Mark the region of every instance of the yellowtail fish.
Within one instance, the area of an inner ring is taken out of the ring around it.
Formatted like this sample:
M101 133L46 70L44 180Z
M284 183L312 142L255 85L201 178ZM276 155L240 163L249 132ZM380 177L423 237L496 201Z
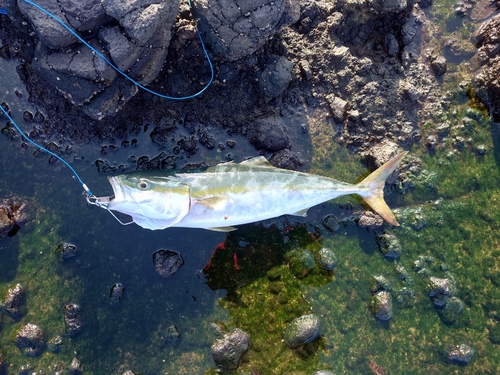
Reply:
M396 219L384 200L383 191L386 179L396 169L407 152L403 152L393 158L356 185L335 180L331 178L272 167L264 157L256 157L240 163L223 163L199 173L186 173L167 175L165 171L134 172L117 176L109 177L115 196L107 205L106 209L120 212L129 215L135 223L144 228L155 230L171 227L201 228L222 231L234 230L234 226L268 219L288 214L306 216L306 211L311 207L343 195L356 194L362 197L370 207L390 224L398 226Z

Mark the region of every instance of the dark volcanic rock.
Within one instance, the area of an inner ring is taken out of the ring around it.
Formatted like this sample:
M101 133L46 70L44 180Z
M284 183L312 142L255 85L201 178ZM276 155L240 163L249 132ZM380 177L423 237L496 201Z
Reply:
M273 1L263 0L200 0L195 2L193 11L198 21L198 27L205 41L217 55L223 59L233 61L253 53L283 28L297 21L299 17L300 6L298 1L288 0L277 0Z
M284 57L282 56L272 56L264 69L258 77L257 90L269 100L282 94L287 88L292 78L293 63Z
M153 255L153 262L156 271L160 276L165 278L170 276L174 274L184 263L182 256L177 252L169 250L162 250L164 249L156 251Z
M291 143L286 131L286 127L280 117L275 116L270 117L258 118L252 123L248 125L247 136L251 144L258 149L264 149L272 152L280 150L285 148L289 148Z
M20 284L16 284L14 287L7 289L4 299L4 306L6 310L10 315L15 316L19 315L20 311L20 306L23 300L24 292L25 294L24 288Z
M498 79L498 73L500 70L500 60L498 57L500 54L500 40L498 37L498 31L500 28L500 15L496 15L480 26L476 33L474 38L476 43L479 48L477 54L478 59L482 65L482 68L473 80L473 85L477 94L481 99L489 108L493 114L495 119L500 118L500 82Z
M35 356L41 353L45 344L44 337L44 332L39 327L31 323L29 323L15 333L14 341L22 352L26 355L31 356Z
M296 154L287 148L283 149L278 151L274 153L268 160L270 164L278 168L286 169L291 170L297 170L297 168L303 164L303 160Z
M61 262L65 261L66 260L77 256L78 252L77 248L75 245L67 243L63 243L59 244L55 251L56 255Z
M218 371L223 372L231 371L237 369L242 358L248 349L250 344L250 339L249 335L240 329L237 328L220 338L215 340L211 346L211 351L213 359L216 364Z
M179 9L179 0L164 2L151 1L125 2L114 0L77 2L68 0L55 3L48 0L41 0L36 3L47 9L67 25L75 30L117 67L143 84L148 84L157 76L166 58L171 37L171 30ZM38 9L20 0L18 5L33 27L38 38L33 66L41 77L59 90L68 100L77 105L89 116L98 119L112 115L137 92L137 88L120 75L100 57L83 44L77 44L77 39L56 21Z
M80 309L79 305L75 304L66 304L63 308L65 327L65 331L67 335L74 335L80 332L83 326Z
M309 314L297 318L290 322L285 331L284 339L289 348L295 348L309 343L315 340L319 336L320 328L320 322L318 317L313 314Z

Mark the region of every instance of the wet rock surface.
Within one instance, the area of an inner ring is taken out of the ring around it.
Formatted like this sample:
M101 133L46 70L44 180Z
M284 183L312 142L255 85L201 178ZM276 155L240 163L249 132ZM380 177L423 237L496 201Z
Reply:
M166 278L174 274L184 263L182 256L177 252L170 250L159 250L153 254L153 262L156 273L162 277Z
M80 306L76 304L68 304L63 307L64 320L65 326L65 331L67 335L71 336L75 335L81 331L83 324L81 315Z
M36 324L28 323L22 328L18 330L15 334L14 341L23 354L30 356L35 356L41 353L45 345L44 332Z
M25 291L21 284L17 284L13 287L7 289L4 296L3 305L5 309L10 315L14 316L18 316L20 313L20 307L23 301Z
M315 340L319 336L320 328L320 322L318 317L313 314L309 314L297 318L290 322L285 331L284 339L289 348L295 348L300 346L305 345Z
M238 328L236 328L222 337L214 341L211 346L211 351L213 359L216 364L218 372L228 372L237 369L243 356L248 350L250 343L250 336L245 332Z

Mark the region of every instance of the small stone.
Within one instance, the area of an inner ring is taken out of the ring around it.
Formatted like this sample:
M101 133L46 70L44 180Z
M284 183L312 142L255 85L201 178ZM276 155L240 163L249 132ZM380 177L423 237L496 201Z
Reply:
M332 214L325 216L325 218L323 220L323 224L328 231L333 232L339 229L340 227L340 222L336 216Z
M129 370L125 371L122 375L135 375L135 373L133 371Z
M400 257L402 253L402 248L400 243L398 239L394 234L389 233L385 233L379 237L377 242L380 250L385 257L393 259L396 259Z
M338 97L336 97L332 94L330 94L326 96L326 100L327 100L330 106L333 116L334 119L336 123L344 123L342 122L346 119L348 104L348 102Z
M79 305L75 304L68 304L63 307L64 316L64 320L66 328L65 330L67 335L75 335L81 331L83 325L81 317Z
M169 250L162 250L164 249L156 251L153 255L153 263L155 267L155 271L162 277L166 278L174 274L184 263L182 256L177 252Z
M464 304L462 300L455 296L452 296L446 303L442 309L438 310L438 314L443 322L449 324L457 321L464 307Z
M361 215L357 222L358 226L364 227L371 228L381 227L384 223L384 222L383 218L379 215L371 211L364 211Z
M318 253L318 263L320 267L324 269L329 271L333 270L333 269L337 263L337 258L335 254L332 249L326 248L322 248Z
M237 328L232 331L221 338L214 341L211 346L211 351L213 359L217 367L217 371L222 372L228 372L237 369L243 356L247 351L249 347L250 338L248 334L238 328Z
M23 300L24 292L25 294L24 288L20 284L16 284L13 288L10 288L6 291L4 301L4 306L7 312L12 316L16 316L20 314L20 306Z
M82 369L82 365L80 361L76 358L73 358L69 368L70 372L74 374L80 374Z
M44 336L44 332L36 324L29 323L15 333L14 341L17 345L23 354L30 356L35 356L41 353L45 344Z
M174 325L171 326L167 328L166 340L169 341L177 341L180 337L181 335L178 329L178 328Z
M284 339L289 348L295 348L309 343L315 340L319 336L320 328L320 322L318 317L312 313L308 315L304 315L293 320L287 327L285 332Z
M437 145L438 141L438 139L436 135L432 134L428 136L425 141L425 144L428 149L435 149Z
M319 370L321 371L317 371L311 375L336 375L332 372L327 370Z
M393 315L391 295L387 291L382 291L377 293L370 298L369 306L372 313L377 319L385 321L391 319Z
M370 290L372 294L374 294L381 291L388 291L392 288L390 288L390 284L386 277L382 275L376 275L371 277L370 286Z
M110 295L109 296L111 305L117 304L120 300L124 292L124 288L122 284L120 283L115 283L112 287L110 291Z
M447 68L447 63L445 57L441 56L437 57L436 57L431 60L431 67L435 75L438 76L442 75L446 72Z
M428 281L425 287L425 289L435 306L445 306L448 301L452 297L456 294L457 290L454 280L449 278L445 278L429 277Z
M48 349L53 352L55 353L59 352L60 349L63 343L62 337L58 335L53 337L47 342Z
M448 351L448 359L452 361L460 362L465 363L469 363L474 355L475 354L475 350L467 344L463 343L463 344L455 346Z
M59 244L55 251L56 254L60 262L61 261L62 262L66 260L74 257L77 256L78 252L77 248L75 245L67 243L63 243Z
M30 372L34 370L34 366L28 363L27 364L21 365L18 369L17 375L29 375ZM1 370L0 368L0 372L1 374Z

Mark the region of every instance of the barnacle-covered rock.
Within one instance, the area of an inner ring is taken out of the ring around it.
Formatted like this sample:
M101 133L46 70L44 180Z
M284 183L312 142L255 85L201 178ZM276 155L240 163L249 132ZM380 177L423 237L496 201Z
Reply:
M320 328L320 322L318 317L312 313L308 315L304 315L295 319L287 326L284 337L285 341L289 348L293 348L304 345L313 341L319 336Z
M26 355L31 356L35 356L41 353L45 344L44 331L34 324L28 323L23 327L16 332L14 337L14 341L22 352Z

